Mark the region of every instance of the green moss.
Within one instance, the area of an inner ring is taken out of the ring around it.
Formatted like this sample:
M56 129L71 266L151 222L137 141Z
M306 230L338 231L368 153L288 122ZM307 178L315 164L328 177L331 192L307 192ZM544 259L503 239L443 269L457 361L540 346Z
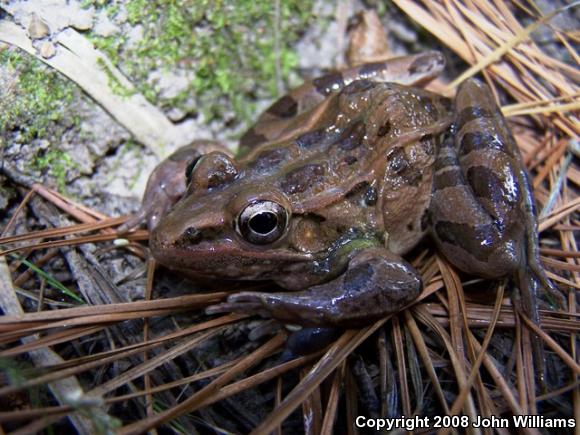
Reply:
M61 77L53 70L43 65L38 61L15 50L8 49L0 51L0 64L6 65L14 78L9 89L2 97L4 104L11 108L0 112L0 133L19 131L16 137L18 143L27 143L35 139L45 137L50 129L57 123L66 120L66 124L78 122L74 117L68 117L65 107L74 101L76 89L74 85Z
M141 40L128 44L126 38L119 35L108 37L91 37L96 46L105 52L130 78L141 93L153 103L161 107L177 107L187 113L202 112L208 120L223 118L224 114L233 110L238 121L253 118L256 99L277 97L278 79L287 84L299 61L292 48L311 18L312 1L284 0L280 2L279 20L275 17L274 3L269 0L130 0L125 5L127 22L132 26L140 26L144 34ZM157 70L166 71L190 71L194 77L186 88L171 98L162 98L149 80L150 72ZM120 9L116 5L93 1L92 6L105 10L113 19Z
M32 165L34 168L47 173L55 179L58 191L65 192L66 190L67 172L69 168L75 166L75 164L68 153L59 149L50 149L45 152L41 150L37 153L36 158L32 161Z
M9 144L31 145L38 139L53 141L47 148L37 150L31 161L31 168L43 171L54 178L60 191L64 191L67 170L71 165L71 158L67 153L57 148L60 139L66 131L80 126L81 116L72 107L75 100L80 97L80 92L74 84L37 60L14 49L0 50L0 62L6 69L10 82L0 97L0 103L11 110L0 110L0 142L5 146Z

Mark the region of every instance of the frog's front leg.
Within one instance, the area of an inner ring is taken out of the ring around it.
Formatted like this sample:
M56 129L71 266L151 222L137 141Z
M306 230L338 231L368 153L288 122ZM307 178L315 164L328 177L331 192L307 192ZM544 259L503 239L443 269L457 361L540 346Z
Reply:
M422 287L421 277L410 264L383 248L370 248L356 254L350 261L346 271L332 281L311 287L305 291L268 293L262 292L243 292L230 296L227 302L208 308L207 312L211 314L221 312L235 312L259 314L273 317L284 322L309 326L351 327L367 324L371 321L398 311L413 301L418 295Z
M224 145L219 142L211 140L197 140L178 149L155 167L148 180L141 206L137 213L130 217L118 230L121 234L138 226L145 221L150 231L157 225L159 218L166 214L181 197L185 193L187 186L187 177L196 161L203 155L216 151L229 154L230 152Z

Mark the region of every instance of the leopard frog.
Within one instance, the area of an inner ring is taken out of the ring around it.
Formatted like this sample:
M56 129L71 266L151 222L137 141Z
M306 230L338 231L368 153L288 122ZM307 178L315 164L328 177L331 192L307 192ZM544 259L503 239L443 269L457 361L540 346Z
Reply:
M238 159L216 141L200 141L181 149L160 165L151 176L141 211L128 225L147 218L151 230L150 249L159 263L193 277L236 280L269 280L276 283L282 291L233 293L224 303L208 308L208 313L235 312L264 314L294 325L341 327L362 325L402 309L416 299L422 288L421 275L402 257L427 234L433 237L440 251L458 268L483 277L500 278L527 267L543 276L538 263L537 237L531 192L517 147L488 87L473 78L461 84L453 100L419 88L444 69L442 54L431 52L358 66L311 80L276 101L241 138Z

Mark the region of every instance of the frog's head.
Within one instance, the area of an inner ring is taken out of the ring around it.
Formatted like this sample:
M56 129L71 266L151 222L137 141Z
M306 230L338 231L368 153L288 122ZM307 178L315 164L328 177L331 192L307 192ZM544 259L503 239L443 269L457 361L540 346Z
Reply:
M273 279L284 270L288 271L291 266L313 260L312 253L295 249L291 234L292 208L288 197L270 183L254 178L252 171L241 167L227 155L219 152L212 152L201 157L187 173L188 188L186 193L169 214L162 218L151 234L150 246L157 260L168 267L186 271L190 274L235 279Z

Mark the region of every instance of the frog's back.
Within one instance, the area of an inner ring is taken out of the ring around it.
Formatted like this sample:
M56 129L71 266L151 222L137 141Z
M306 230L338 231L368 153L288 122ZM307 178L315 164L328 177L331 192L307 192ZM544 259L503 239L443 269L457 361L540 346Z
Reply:
M320 105L296 119L296 123L311 122L310 131L280 143L265 144L255 150L243 160L243 166L250 177L278 188L290 199L294 213L309 213L340 222L342 226L356 226L364 230L389 234L389 244L395 253L409 250L423 232L420 223L423 212L427 206L431 189L432 169L437 138L449 121L449 103L445 98L424 90L390 83L380 83L359 79L329 98Z

